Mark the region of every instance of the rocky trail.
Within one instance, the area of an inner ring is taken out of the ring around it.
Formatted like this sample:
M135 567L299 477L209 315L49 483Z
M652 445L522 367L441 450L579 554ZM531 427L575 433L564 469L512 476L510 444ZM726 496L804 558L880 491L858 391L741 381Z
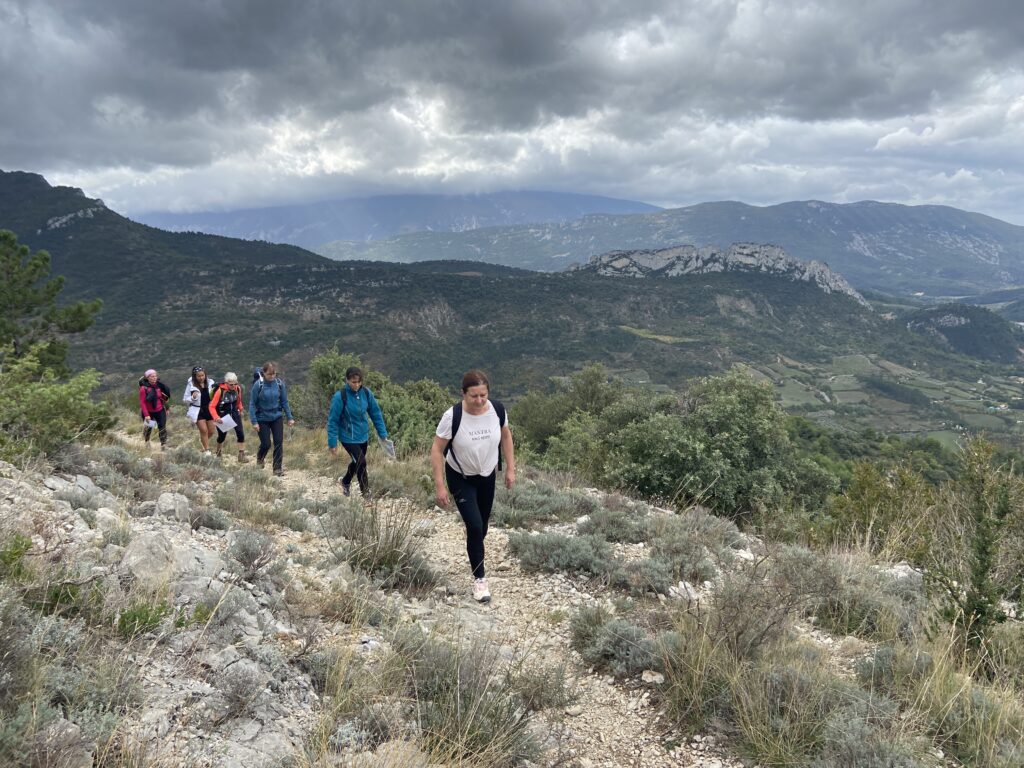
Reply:
M326 701L294 661L309 646L344 648L368 661L384 657L389 645L387 631L318 617L306 622L289 607L327 592L335 581L353 578L348 565L335 566L334 546L317 515L300 509L303 526L263 525L280 560L279 591L239 576L229 551L249 522L231 518L213 529L196 523L197 512L247 487L235 484L257 469L236 463L232 451L221 460L144 446L134 430L120 434L106 455L144 475L159 465L158 455L178 462L175 484L161 482L158 499L138 502L111 480L110 466L91 458L86 469L48 473L0 466L1 524L30 535L34 547L52 561L74 562L77 570L106 585L107 593L130 607L135 594L163 594L175 620L165 617L160 629L131 642L122 660L139 669L143 704L126 716L126 730L153 766L276 768L283 765L312 765L305 757L293 762L322 720ZM487 563L492 602L482 605L472 600L464 528L457 512L386 497L373 502L382 513L409 515L422 554L439 577L438 586L415 597L394 592L386 596L400 607L400 620L462 643L482 639L500 649L500 658L563 668L573 698L567 705L535 714L531 729L546 750L534 765L574 768L672 766L723 768L736 766L710 738L683 739L656 708L655 672L620 682L587 666L570 645L570 618L581 606L611 602L598 584L562 574L525 574L509 551L507 530L492 525L487 538ZM341 492L336 478L311 470L289 468L284 478L273 478L259 493L280 507L288 497L323 503ZM427 766L430 761L401 739L373 748L354 746L335 750L326 766ZM96 755L83 746L65 766L91 766ZM197 605L217 603L214 619L195 618ZM76 726L66 719L60 725L70 734Z
M578 607L607 599L585 579L556 574L525 574L509 551L507 530L492 526L486 539L488 579L493 601L485 605L471 599L472 578L468 567L464 528L456 509L415 510L398 499L381 502L403 504L414 517L429 562L442 576L442 586L431 600L408 602L403 607L421 622L440 624L461 633L488 635L507 646L520 649L550 665L566 664L577 699L558 716L565 728L553 721L552 732L558 731L558 743L553 745L553 764L577 765L584 768L684 766L721 768L732 764L724 755L716 754L713 737L687 743L664 720L652 703L652 689L639 679L625 686L588 668L570 646L569 618ZM284 487L302 491L311 498L326 498L339 492L337 481L300 470L289 470L282 480Z

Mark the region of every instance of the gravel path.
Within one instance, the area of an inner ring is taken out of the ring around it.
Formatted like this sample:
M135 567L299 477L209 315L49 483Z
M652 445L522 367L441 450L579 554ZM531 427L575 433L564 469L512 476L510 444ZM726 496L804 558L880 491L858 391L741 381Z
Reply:
M560 743L550 751L546 765L575 765L585 768L629 766L657 768L664 766L723 768L741 765L721 755L711 746L695 742L686 744L651 704L656 691L638 679L621 685L587 667L569 643L569 619L578 607L605 599L603 594L585 580L558 574L525 574L509 551L507 531L491 527L487 539L488 580L493 599L487 606L475 603L470 597L472 582L465 545L465 530L457 512L435 509L412 509L427 558L449 588L449 596L408 602L406 608L428 614L438 623L460 632L487 635L501 644L527 652L531 658L550 666L565 663L577 700L563 711L549 716L552 735ZM287 489L301 489L308 498L325 498L340 491L335 480L300 470L289 470L282 482Z

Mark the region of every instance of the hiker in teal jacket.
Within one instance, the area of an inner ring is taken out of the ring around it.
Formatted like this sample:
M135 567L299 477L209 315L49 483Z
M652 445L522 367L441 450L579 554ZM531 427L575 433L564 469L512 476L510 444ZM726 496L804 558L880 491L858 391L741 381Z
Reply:
M275 363L267 362L261 367L261 378L254 383L251 390L249 412L251 423L258 431L260 446L257 453L257 466L263 467L266 455L270 450L273 438L273 470L275 475L283 476L283 422L286 415L290 427L295 423L288 402L285 383L277 378Z
M349 496L352 477L357 477L363 500L369 500L370 496L366 462L366 455L369 439L368 415L380 440L387 441L388 435L381 410L372 392L362 386L363 374L359 368L351 367L346 370L346 385L333 395L327 425L328 448L333 455L337 455L338 439L351 458L345 475L341 480L344 495Z

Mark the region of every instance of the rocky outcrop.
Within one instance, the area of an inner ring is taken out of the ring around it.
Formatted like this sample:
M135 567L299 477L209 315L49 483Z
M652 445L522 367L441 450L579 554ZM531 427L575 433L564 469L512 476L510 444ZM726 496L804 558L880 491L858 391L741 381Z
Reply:
M683 245L657 250L614 251L592 257L587 265L579 268L608 276L641 278L648 277L674 277L684 275L723 272L754 272L780 276L793 280L812 283L827 294L837 293L849 296L865 307L869 306L866 300L841 276L820 261L802 262L792 257L778 246L736 242L724 251L714 246Z

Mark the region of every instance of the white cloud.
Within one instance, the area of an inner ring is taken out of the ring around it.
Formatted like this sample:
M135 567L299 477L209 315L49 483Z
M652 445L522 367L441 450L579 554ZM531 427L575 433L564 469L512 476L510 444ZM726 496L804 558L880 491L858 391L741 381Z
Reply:
M17 106L0 127L0 167L40 171L56 182L75 184L125 212L282 204L329 197L404 191L453 192L522 188L574 190L676 205L726 197L760 204L815 197L839 202L872 197L903 202L936 200L1021 221L1024 124L1024 16L1010 0L967 5L959 0L799 0L712 0L695 4L658 0L570 0L556 4L517 0L495 5L463 0L441 6L410 0L386 0L370 5L312 1L296 5L184 0L170 5L152 0L0 0L0 99Z

